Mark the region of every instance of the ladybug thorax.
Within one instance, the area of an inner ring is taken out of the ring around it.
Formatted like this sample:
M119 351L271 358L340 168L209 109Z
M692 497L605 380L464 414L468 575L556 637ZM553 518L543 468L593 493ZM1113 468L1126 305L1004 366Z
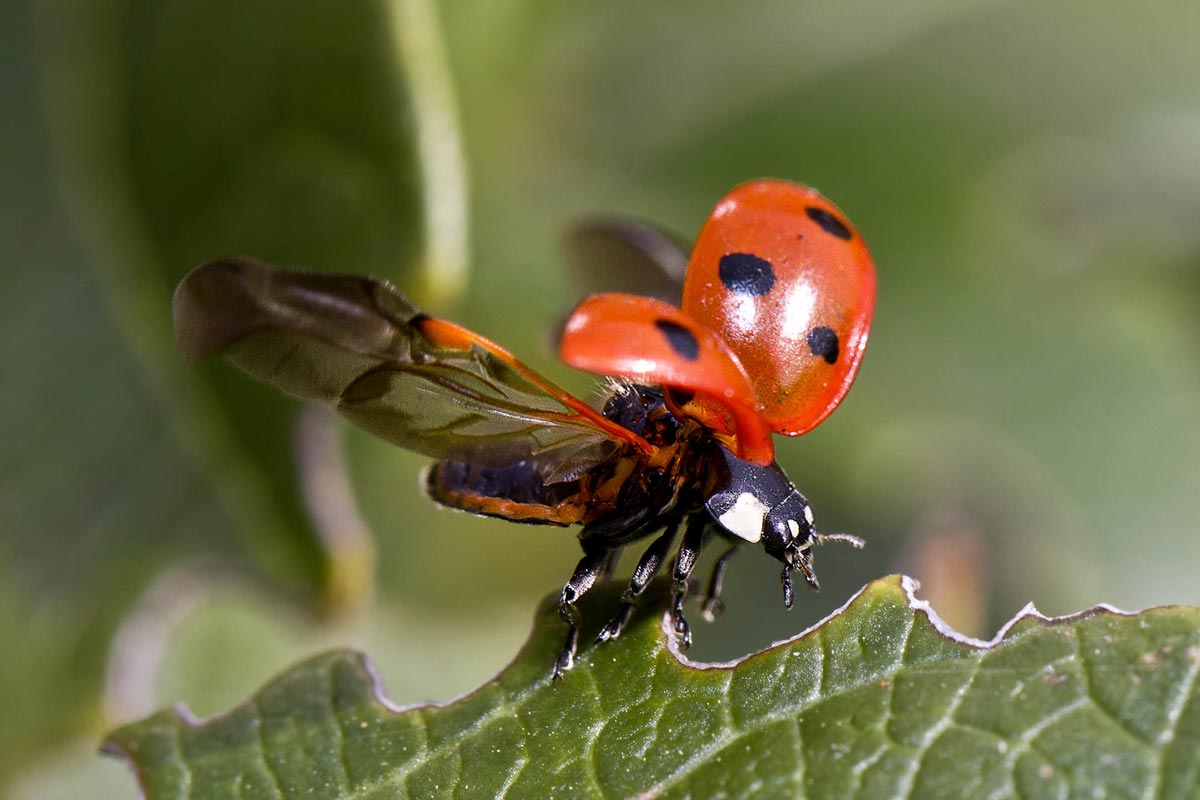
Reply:
M782 181L758 180L738 187L719 203L699 235L689 263L682 304L685 312L722 336L743 365L752 382L763 417L774 431L793 435L808 431L826 417L840 401L852 382L864 350L874 306L875 272L867 247L839 210L813 189Z
M761 544L768 553L781 560L786 560L788 550L804 551L808 548L815 534L813 514L810 506L777 464L761 466L737 458L721 447L718 457L722 461L721 477L705 500L705 506L718 526L726 532L751 543Z

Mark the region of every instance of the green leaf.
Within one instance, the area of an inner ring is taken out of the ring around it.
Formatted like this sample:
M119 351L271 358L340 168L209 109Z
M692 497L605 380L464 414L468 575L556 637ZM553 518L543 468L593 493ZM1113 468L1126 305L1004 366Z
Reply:
M895 576L874 582L823 623L790 640L731 664L694 664L676 654L657 615L640 614L617 643L587 648L562 682L550 682L549 671L564 634L551 600L542 606L531 640L513 663L491 682L449 705L399 709L388 703L366 657L342 650L318 656L287 671L230 713L201 723L180 710L165 711L112 733L104 748L131 761L147 797L301 797L310 798L602 796L1027 797L1186 797L1200 785L1200 608L1164 607L1130 615L1101 607L1056 620L1027 609L989 643L954 635L914 594L911 580ZM620 588L613 584L588 596L584 609L595 633Z

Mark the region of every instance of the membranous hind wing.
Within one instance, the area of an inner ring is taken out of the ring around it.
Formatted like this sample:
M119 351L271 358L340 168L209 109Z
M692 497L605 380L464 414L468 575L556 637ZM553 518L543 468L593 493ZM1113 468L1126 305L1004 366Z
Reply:
M675 305L680 304L690 247L681 237L649 223L631 217L615 216L594 216L577 221L566 233L564 244L574 283L583 289L583 296L605 292L624 292L653 297Z
M545 480L571 480L625 446L649 452L653 447L520 363L508 351L454 324L425 316L389 283L372 278L281 270L249 258L230 258L201 265L184 278L175 292L174 309L176 334L184 356L194 360L220 351L250 374L293 395L330 406L358 426L396 445L436 458L501 468L530 458L551 466Z

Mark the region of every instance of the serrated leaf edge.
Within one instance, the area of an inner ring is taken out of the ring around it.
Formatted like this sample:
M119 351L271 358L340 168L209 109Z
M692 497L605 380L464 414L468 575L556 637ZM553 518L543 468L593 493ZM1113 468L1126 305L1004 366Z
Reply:
M661 619L660 628L667 650L685 667L701 670L734 669L750 658L797 643L807 637L815 634L825 625L850 609L865 595L881 584L893 585L898 583L910 610L925 617L935 630L946 639L983 651L990 650L1004 643L1014 627L1027 620L1034 620L1040 625L1048 626L1072 623L1102 614L1132 617L1154 610L1173 606L1157 606L1134 611L1126 611L1106 603L1100 603L1070 614L1055 617L1042 614L1031 601L1001 626L990 640L979 639L959 632L937 614L928 601L918 598L916 594L920 587L920 581L907 575L890 575L870 582L858 590L843 604L815 623L796 634L773 642L760 650L728 661L710 662L694 660L680 649L673 633L670 615L665 612Z
M1123 610L1104 602L1067 615L1049 616L1042 614L1031 601L1000 628L989 641L961 634L941 618L928 602L916 597L921 582L907 575L890 575L867 583L836 609L817 622L795 635L773 642L762 649L728 661L707 662L691 659L679 647L674 636L669 612L662 613L659 627L661 642L683 667L699 670L734 669L749 659L792 645L816 633L825 625L849 610L873 589L898 585L905 597L907 607L926 618L939 634L952 641L980 650L989 650L1003 644L1016 625L1030 619L1043 626L1068 624L1104 614L1133 618L1149 611L1177 607L1169 605L1156 606L1136 611ZM266 681L247 699L225 711L205 717L194 714L184 703L173 704L169 709L190 727L201 727L217 723L241 710L267 687L302 664L331 657L336 654L345 654L356 660L368 678L373 699L389 711L397 714L443 708L464 700L493 682L521 660L527 647L534 639L530 636L510 661L482 685L443 701L431 701L402 705L387 697L383 678L369 655L349 648L334 648L320 652L292 665ZM534 684L531 688L550 681L548 671L547 678ZM540 625L539 617L535 617L533 631ZM102 748L108 753L109 738Z
M1104 602L1067 615L1049 616L1042 614L1031 601L1000 628L989 641L971 637L955 630L939 616L928 602L917 597L920 581L906 575L889 575L867 583L830 614L797 634L775 642L757 651L726 662L706 662L691 659L679 649L674 636L669 612L662 613L659 625L659 642L683 668L704 671L721 669L733 670L747 661L796 644L807 637L815 635L827 624L852 608L871 592L881 590L902 592L907 609L924 617L939 634L949 640L981 652L992 650L1006 641L1016 626L1029 620L1041 627L1069 624L1102 615L1111 615L1130 618L1152 611L1181 607L1177 605L1154 606L1136 611L1125 611ZM216 724L250 706L264 690L303 664L342 655L355 662L367 678L372 699L384 709L395 714L435 710L451 706L470 697L496 683L509 670L521 662L536 639L534 633L543 623L544 602L534 618L530 635L512 659L492 677L479 686L444 701L430 701L405 705L397 704L387 696L384 681L372 659L365 653L347 648L335 648L321 652L292 665L263 683L250 697L223 712L205 717L196 716L184 703L175 704L161 714L173 714L186 726L196 729ZM138 785L140 797L146 798L140 769L132 755L111 734L99 747L102 753L120 758L130 765ZM518 699L551 683L548 669L546 675L516 693Z

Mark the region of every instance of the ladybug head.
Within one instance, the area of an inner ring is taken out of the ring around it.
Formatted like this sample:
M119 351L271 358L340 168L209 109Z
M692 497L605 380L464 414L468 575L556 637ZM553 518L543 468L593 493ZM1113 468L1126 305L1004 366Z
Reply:
M810 587L814 590L819 590L820 586L813 567L813 543L821 537L809 523L807 535L793 538L786 547L782 560L785 565L784 575L785 597L785 604L790 608L791 604L790 579L790 573L800 572ZM811 510L808 516L811 520Z
M774 507L766 516L762 543L767 552L781 561L792 571L801 571L812 588L818 588L811 569L812 555L812 542L817 535L813 522L813 512L805 497L793 489L786 499Z

